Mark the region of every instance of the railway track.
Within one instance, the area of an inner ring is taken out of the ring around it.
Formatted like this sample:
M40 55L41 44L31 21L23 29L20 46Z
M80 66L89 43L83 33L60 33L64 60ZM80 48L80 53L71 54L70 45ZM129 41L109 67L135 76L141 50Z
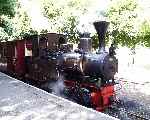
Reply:
M150 114L143 113L143 115L141 111L140 113L140 109L138 113L137 111L139 110L136 111L133 111L132 109L132 111L128 109L129 108L125 105L127 104L123 102L125 101L120 101L116 103L114 104L116 105L113 105L104 112L105 113L110 115L111 116L118 118L122 120L150 120Z
M124 109L124 111L128 116L130 118L134 120L150 120L150 115L147 114L146 111L143 110L142 112L141 110L137 108L138 109L134 111L133 109L132 111L128 109L130 108L127 106L126 105L126 104L123 100L120 105L120 108ZM137 111L138 111L138 112L137 113ZM149 117L148 118L148 116L149 116Z
M119 79L118 82L118 83L122 86L118 87L118 91L120 95L117 95L118 99L113 106L106 111L108 114L118 118L122 120L150 120L150 101L148 105L149 106L143 105L146 104L142 101L145 101L144 97L142 98L139 97L143 95L141 94L139 94L136 90L137 89L136 87L135 92L133 88L138 85L141 86L143 86L148 85L150 82L138 83L134 82L130 82L123 79ZM121 94L121 92L128 93L126 94ZM133 96L132 92L135 94ZM131 90L130 89L131 86L131 89L133 90ZM128 87L129 87L129 88L125 88ZM127 91L129 90L130 92Z
M136 113L131 112L127 113L127 114L132 117L136 120L149 120L149 118L147 118L144 116L138 114Z

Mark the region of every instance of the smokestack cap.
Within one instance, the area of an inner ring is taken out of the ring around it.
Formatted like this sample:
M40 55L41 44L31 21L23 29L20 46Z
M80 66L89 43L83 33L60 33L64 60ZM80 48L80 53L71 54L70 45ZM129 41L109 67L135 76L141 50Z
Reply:
M107 28L108 28L109 22L105 21L97 21L93 23L95 28L98 33L100 29L103 30L105 30L105 33Z
M98 35L99 43L99 51L105 51L105 37L106 33L109 23L110 22L104 21L97 21L93 23Z

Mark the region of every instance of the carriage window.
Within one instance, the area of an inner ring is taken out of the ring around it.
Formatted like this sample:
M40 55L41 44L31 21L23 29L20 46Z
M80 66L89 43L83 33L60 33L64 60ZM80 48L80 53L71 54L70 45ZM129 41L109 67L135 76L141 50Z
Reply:
M32 56L32 45L31 41L27 40L29 41L26 41L25 48L25 56Z

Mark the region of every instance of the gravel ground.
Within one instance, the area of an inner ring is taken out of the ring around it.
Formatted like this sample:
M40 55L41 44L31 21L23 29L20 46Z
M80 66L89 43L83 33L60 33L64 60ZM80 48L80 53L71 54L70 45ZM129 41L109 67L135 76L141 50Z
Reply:
M144 118L148 120L150 120L150 95L145 94L140 92L140 90L142 87L149 86L150 88L150 84L148 85L140 85L132 83L128 83L126 82L122 84L122 89L117 92L118 94L117 93L117 98L122 102L124 103L119 106L119 108L120 106L119 111L121 109L123 111L119 112L121 111L118 112L119 115L118 115L120 119L125 120L130 118L131 120L135 120L138 118L131 117L130 114L126 114L123 118L122 115L125 113L128 112L135 114L136 114L144 119ZM121 115L119 114L123 114Z
M119 106L117 111L114 112L113 110L109 113L110 115L115 116L123 120L137 120L137 118L132 117L124 112L127 112L124 110L127 110L129 112L136 113L139 115L143 116L149 120L150 120L150 76L149 78L150 72L150 61L149 63L150 50L149 48L137 47L135 50L136 54L134 55L132 55L130 49L129 49L125 47L120 47L117 52L117 56L119 63L119 69L118 67L119 72L120 73L116 74L116 78L121 80L117 86L116 85L117 92L117 96L124 104ZM132 64L133 59L134 57L134 64Z
M150 84L149 75L150 71L133 66L123 70L117 75L117 79L119 79L118 85L116 85L117 95L117 97L122 103L124 103L119 106L117 111L114 111L114 109L105 112L111 115L121 119L122 120L138 120L136 119L143 120L150 120ZM134 117L128 114L125 113L129 112L133 114L137 114L139 116L143 117L143 119L141 118Z

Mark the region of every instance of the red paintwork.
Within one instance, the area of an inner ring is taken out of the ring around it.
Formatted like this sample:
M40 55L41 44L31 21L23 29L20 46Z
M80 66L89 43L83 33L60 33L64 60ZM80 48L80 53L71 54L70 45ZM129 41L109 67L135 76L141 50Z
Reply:
M70 87L75 86L75 82L76 81L66 80L64 82L67 87Z
M25 47L24 40L18 40L14 41L4 42L3 50L6 45L6 47L5 51L2 57L2 60L0 62L3 63L5 62L6 66L6 69L5 71L3 69L5 69L4 67L1 67L0 69L5 72L6 71L7 72L11 74L15 74L14 73L19 75L23 75L25 71L25 65L24 61L25 55Z
M101 93L103 97L103 100L104 104L103 102L104 106L106 105L110 105L111 103L110 104L109 98L110 96L114 96L114 85L107 85L109 86L104 86L106 87L102 88Z
M114 85L115 84L112 84L106 85L100 88L98 88L93 84L81 83L83 84L80 84L81 89L83 87L91 90L89 91L92 91L91 94L91 101L94 108L98 111L103 111L103 110L111 105L110 97L114 97L115 96ZM68 87L74 87L75 85L75 81L69 80L65 80L65 85Z
M15 58L16 56L15 60L16 58L15 67L15 72L20 75L23 75L25 71L25 62L24 64L25 56L25 41L23 40L19 40L17 41L16 42L16 49L15 53L16 51L15 55L16 54Z
M113 85L108 85L101 88L99 91L91 93L92 98L92 102L95 107L97 111L103 111L107 106L108 108L110 104L111 105L110 97L114 97L115 96L114 85L112 84Z
M7 51L6 51L7 65L7 70L9 73L13 73L14 71L14 64L13 59L15 56L15 42L7 42L6 45Z

